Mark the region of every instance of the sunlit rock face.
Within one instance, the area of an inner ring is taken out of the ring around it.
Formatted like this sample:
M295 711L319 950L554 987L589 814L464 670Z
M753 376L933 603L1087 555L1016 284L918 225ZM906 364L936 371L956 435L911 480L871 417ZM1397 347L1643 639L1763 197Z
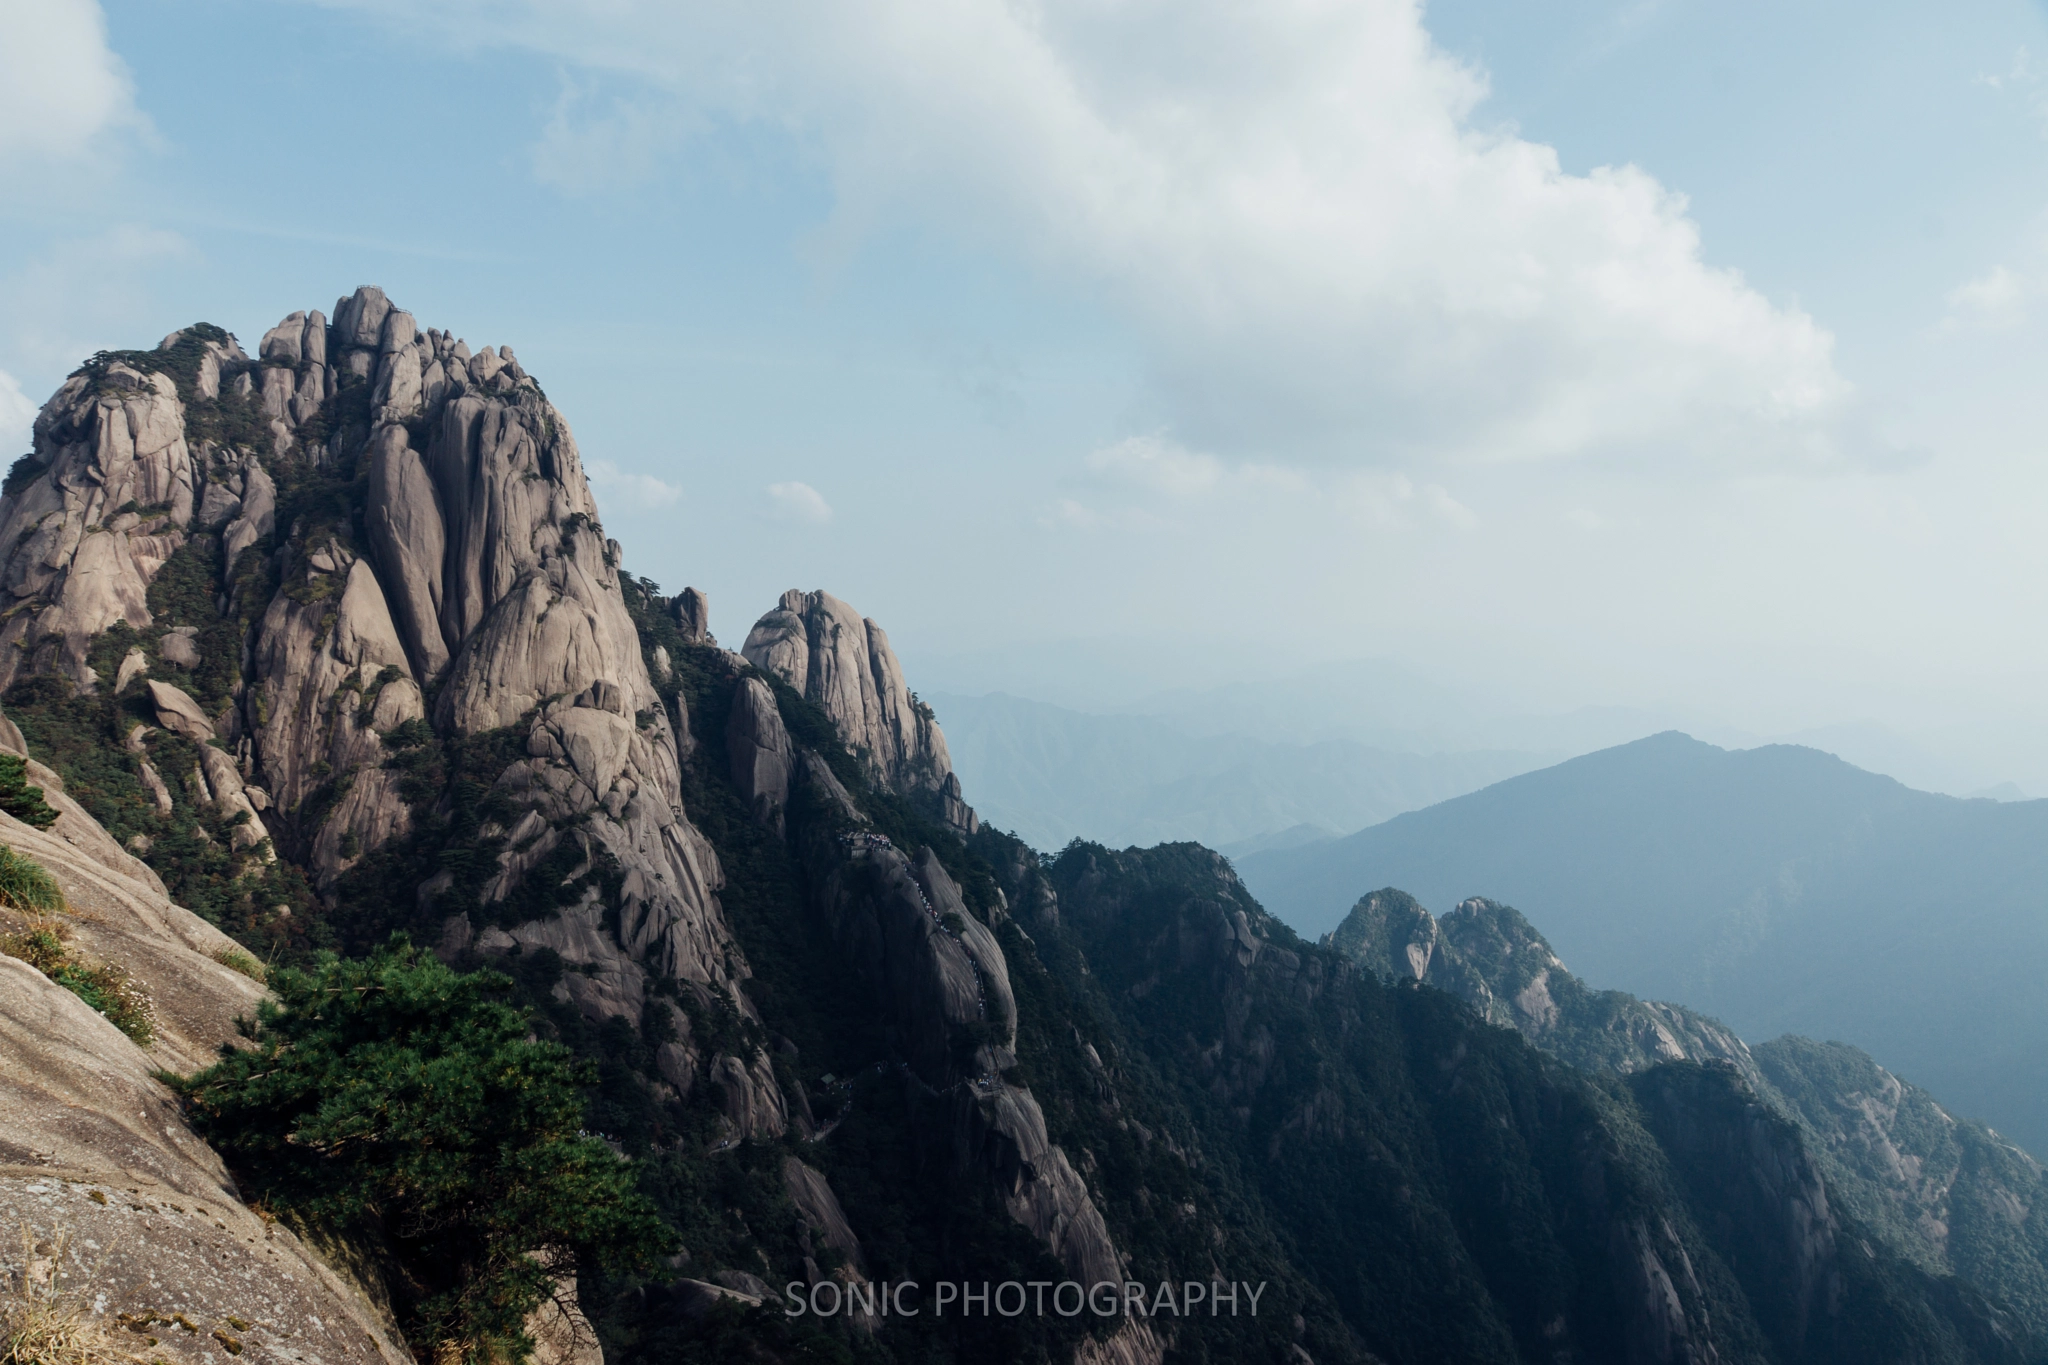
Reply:
M944 738L932 710L911 693L883 628L828 592L791 590L753 626L741 651L748 662L783 681L830 716L849 750L861 756L873 779L884 788L916 800L955 829L971 834L979 825L973 810L965 804Z
M391 759L404 726L454 737L523 726L525 752L497 780L518 807L488 895L500 902L566 840L585 873L601 862L617 874L616 954L719 995L746 969L721 918L718 856L682 812L677 735L651 681L620 589L618 545L605 539L568 424L508 348L472 350L453 334L421 326L372 286L319 310L295 311L264 335L254 360L217 328L174 332L155 352L100 358L69 379L37 418L33 459L17 469L4 509L0 687L29 672L58 672L80 689L174 686L216 642L163 630L150 607L150 586L179 547L203 538L218 555L222 615L247 622L233 691L207 711L186 696L172 723L219 755L203 774L214 799L250 806L237 838L277 837L321 889L414 824ZM95 639L120 623L144 639L113 678L101 679L88 660ZM279 525L281 482L291 522Z

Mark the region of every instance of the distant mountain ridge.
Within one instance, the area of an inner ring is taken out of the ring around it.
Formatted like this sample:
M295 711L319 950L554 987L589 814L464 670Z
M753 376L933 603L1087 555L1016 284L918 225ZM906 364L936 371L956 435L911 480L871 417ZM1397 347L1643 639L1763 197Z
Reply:
M1729 1066L1750 1090L1800 1128L1836 1200L1899 1255L1931 1273L1956 1274L2004 1299L2035 1333L2048 1332L2048 1220L2032 1214L2048 1207L2048 1172L2032 1156L1973 1121L1952 1116L1928 1092L1893 1075L1857 1048L1787 1035L1752 1049L1723 1024L1680 1005L1643 1001L1619 991L1596 992L1572 976L1533 925L1513 908L1483 899L1467 900L1438 919L1405 893L1389 888L1363 896L1326 943L1382 978L1419 980L1462 998L1488 1021L1520 1032L1536 1045L1583 1071L1631 1075L1673 1061Z
M1438 753L1399 752L1344 738L1296 744L1242 734L1200 735L1177 723L1140 715L1094 715L1002 694L973 697L940 694L928 697L945 725L952 757L984 817L1040 849L1055 849L1078 837L1118 847L1190 840L1218 847L1265 839L1307 824L1340 835L1551 762L1556 755L1499 750Z
M2030 1147L2048 1149L2048 999L2039 988L2039 965L2048 961L2048 802L1971 801L1918 792L1813 750L1784 746L1728 752L1672 732L1565 762L1320 845L1246 855L1237 867L1261 902L1306 934L1332 930L1362 887L1403 885L1425 903L1455 904L1478 892L1523 908L1587 982L1695 1005L1752 1038L1788 1033L1849 1039Z

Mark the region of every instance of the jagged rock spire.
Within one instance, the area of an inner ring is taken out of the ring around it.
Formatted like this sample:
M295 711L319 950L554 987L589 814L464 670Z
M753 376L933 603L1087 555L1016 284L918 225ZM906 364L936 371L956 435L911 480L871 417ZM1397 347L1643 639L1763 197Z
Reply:
M966 804L935 714L910 691L883 628L828 592L791 590L752 628L741 651L749 663L779 678L822 709L832 719L850 750L863 755L873 777L882 787L923 802L946 823L969 834L979 826L974 812Z

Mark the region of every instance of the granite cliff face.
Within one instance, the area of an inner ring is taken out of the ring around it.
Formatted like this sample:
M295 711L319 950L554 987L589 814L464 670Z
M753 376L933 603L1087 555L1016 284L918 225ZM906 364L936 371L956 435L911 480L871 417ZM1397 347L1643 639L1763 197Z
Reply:
M1754 1089L1761 1079L1746 1044L1724 1025L1682 1007L1639 1000L1624 993L1594 991L1573 976L1534 927L1514 909L1483 898L1466 899L1439 920L1404 892L1389 888L1364 895L1325 942L1379 976L1426 982L1463 999L1490 1023L1517 1029L1539 1046L1582 1068L1629 1073L1673 1061L1718 1062L1733 1066Z
M247 848L273 836L324 892L362 858L411 830L415 814L391 765L393 733L417 721L457 738L518 727L527 753L492 778L513 805L485 903L501 904L567 843L585 867L603 861L622 875L617 949L663 973L719 993L746 971L718 912L718 857L680 811L678 742L621 599L617 545L604 539L569 427L512 354L419 326L372 287L337 302L331 326L321 312L294 313L265 335L255 361L215 328L176 332L153 352L100 358L72 377L37 417L35 456L14 474L0 521L10 548L0 574L8 595L0 685L29 670L62 675L82 692L148 686L160 723L202 744L207 797L244 816L234 838ZM149 589L179 549L208 556L223 589L213 622L177 629L150 608ZM232 676L205 708L179 686L199 661L196 636ZM86 656L116 626L128 644L116 677L103 679ZM278 526L281 479L290 523Z
M965 800L933 711L910 691L883 628L826 592L791 590L752 627L741 652L750 664L780 679L832 718L849 750L856 753L881 787L919 802L947 825L971 835L979 823Z
M932 711L915 699L881 627L825 593L790 594L749 638L747 658L716 650L702 592L655 600L620 574L620 546L604 538L567 423L508 349L471 350L364 287L323 313L295 311L264 336L253 359L215 327L181 330L152 351L100 355L69 380L38 417L35 454L14 468L0 521L11 529L1 686L37 744L74 745L82 700L95 699L135 781L132 847L164 855L172 840L152 823L205 815L185 832L243 869L302 870L316 903L252 908L244 927L285 945L314 930L307 915L361 916L426 933L451 962L559 963L550 997L593 1027L617 1023L652 1039L648 1082L673 1103L714 1105L710 1146L809 1139L820 1125L765 1050L745 956L721 909L722 859L685 810L686 769L727 769L760 823L787 838L812 880L821 921L896 1032L929 1152L957 1177L990 1191L1017 1226L1077 1276L1118 1279L1122 1264L1084 1181L1048 1134L1036 1099L1014 1077L1017 1010L1001 946L932 850L861 843L872 827L855 792L891 794L956 836L976 832ZM823 718L853 791L785 728L770 680L786 684ZM736 696L718 731L696 736L678 674L684 654ZM801 1203L828 1246L851 1240L825 1172L802 1166ZM1111 1359L1154 1360L1158 1345L1142 1325L1111 1337ZM627 590L660 614L660 641L627 609ZM792 800L811 818L784 824Z

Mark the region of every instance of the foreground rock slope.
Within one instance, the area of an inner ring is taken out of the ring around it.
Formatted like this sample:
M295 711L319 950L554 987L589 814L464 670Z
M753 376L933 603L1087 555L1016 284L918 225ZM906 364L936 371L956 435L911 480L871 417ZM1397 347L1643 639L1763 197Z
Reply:
M259 984L220 960L242 950L226 935L168 899L152 874L121 852L94 822L52 786L49 794L61 817L47 832L0 814L0 841L53 872L70 908L60 919L72 953L121 966L143 985L154 1008L154 1040L141 1047L67 989L12 955L0 960L0 1213L8 1234L0 1249L16 1294L32 1280L87 1304L138 1359L219 1360L226 1351L245 1359L303 1362L409 1362L412 1358L364 1289L276 1222L244 1206L222 1161L186 1126L174 1097L155 1077L159 1070L187 1071L200 1066L236 1034L232 1022L263 994ZM24 927L21 913L0 910L9 933Z

